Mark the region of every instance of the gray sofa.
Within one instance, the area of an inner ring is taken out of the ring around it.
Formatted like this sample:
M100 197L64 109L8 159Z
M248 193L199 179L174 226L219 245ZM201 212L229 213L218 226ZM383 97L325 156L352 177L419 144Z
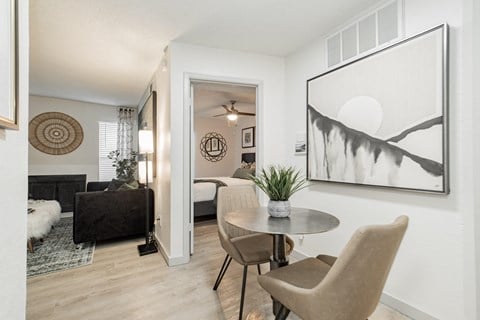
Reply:
M73 239L75 243L116 239L125 237L145 235L145 230L146 198L145 189L140 189L124 191L104 191L108 186L109 182L89 182L87 185L87 192L80 192L75 194L74 210L73 215ZM154 220L154 195L153 190L149 189L149 211L150 225L152 231Z

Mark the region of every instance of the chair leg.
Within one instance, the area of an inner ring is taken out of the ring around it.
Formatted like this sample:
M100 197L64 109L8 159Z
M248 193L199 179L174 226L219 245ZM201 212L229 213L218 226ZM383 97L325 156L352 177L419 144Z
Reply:
M261 271L260 264L257 264L257 267L258 275L261 275Z
M243 310L245 294L246 284L247 277L248 265L244 265L243 275L242 286L241 297L239 315L239 320L242 320L243 314Z
M30 253L33 253L34 252L33 245L33 241L30 237L30 239L28 239L27 244L28 249Z
M276 315L275 320L283 320L287 319L288 316L290 312L290 310L286 308L286 307L282 305L280 309Z
M226 272L232 259L228 254L227 254L220 270L213 288L214 291L216 291L222 280L224 275Z

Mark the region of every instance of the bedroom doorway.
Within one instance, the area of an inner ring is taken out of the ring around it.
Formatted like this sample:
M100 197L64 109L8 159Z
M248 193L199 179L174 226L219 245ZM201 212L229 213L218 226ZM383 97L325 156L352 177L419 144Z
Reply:
M255 164L257 160L257 141L259 136L258 119L258 106L259 84L240 81L222 81L214 79L197 79L193 77L190 81L190 136L189 219L189 234L190 255L195 252L194 236L196 228L216 227L216 194L219 187L226 185L254 184L246 179L242 179L241 174L246 168L255 171Z

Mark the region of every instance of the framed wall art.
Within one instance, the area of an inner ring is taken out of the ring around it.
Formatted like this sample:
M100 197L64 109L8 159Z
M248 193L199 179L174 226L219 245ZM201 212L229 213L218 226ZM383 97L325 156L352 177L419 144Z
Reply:
M247 128L243 128L242 131L242 148L250 148L255 147L255 127L249 127Z
M153 169L152 171L153 177L156 177L156 168L157 146L157 142L156 144L157 139L156 134L157 134L156 127L156 91L152 91L146 100L139 113L138 114L138 130L146 129L147 130L151 130L153 133L153 138L154 152L148 155L148 161L152 161L153 165Z
M308 180L386 187L449 194L448 163L448 26L444 24L431 29L313 78L307 80L307 176Z
M216 132L208 132L202 139L200 143L200 151L203 158L211 162L217 162L222 160L226 156L227 150L227 143L225 138L220 134Z
M298 132L296 133L295 150L295 155L305 155L306 153L306 133L304 132Z
M0 34L0 70L3 70L0 74L0 128L14 129L18 129L18 45L17 14L18 16L17 8L18 4L16 0L1 1L0 8L1 23Z

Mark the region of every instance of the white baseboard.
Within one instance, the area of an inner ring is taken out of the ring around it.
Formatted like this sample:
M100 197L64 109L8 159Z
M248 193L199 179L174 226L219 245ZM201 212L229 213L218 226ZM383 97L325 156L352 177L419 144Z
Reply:
M170 257L167 253L162 243L156 234L155 233L155 238L160 252L167 264L167 265L171 267L179 265L188 263L190 261L190 257L178 256L180 257Z
M438 320L438 319L400 300L384 292L381 297L380 301L384 304L397 311L413 319L418 320ZM295 249L294 249L290 256L296 260L301 260L310 257L304 253Z
M380 300L382 303L399 312L413 319L418 320L438 320L438 319L412 306L398 299L391 296L384 292L381 297Z

